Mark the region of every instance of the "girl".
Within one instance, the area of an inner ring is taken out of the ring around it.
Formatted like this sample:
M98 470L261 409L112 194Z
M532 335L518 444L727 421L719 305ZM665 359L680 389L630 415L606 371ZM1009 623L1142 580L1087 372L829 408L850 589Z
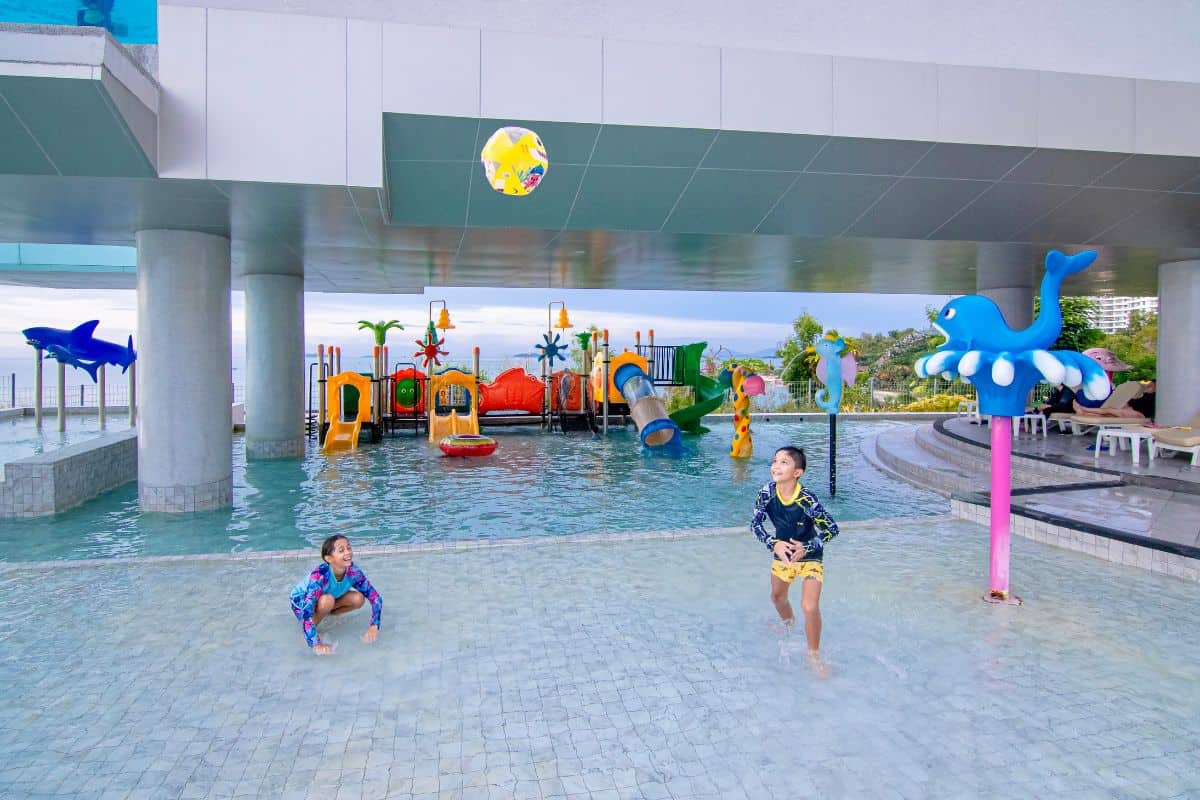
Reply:
M348 539L341 535L332 535L324 541L321 548L323 562L314 569L306 580L296 585L291 594L291 605L293 612L301 623L306 641L316 654L324 655L333 653L333 646L321 643L317 630L318 623L328 614L340 614L360 608L367 601L372 607L371 623L362 638L367 644L375 641L380 624L382 599L361 570L353 564L353 553Z

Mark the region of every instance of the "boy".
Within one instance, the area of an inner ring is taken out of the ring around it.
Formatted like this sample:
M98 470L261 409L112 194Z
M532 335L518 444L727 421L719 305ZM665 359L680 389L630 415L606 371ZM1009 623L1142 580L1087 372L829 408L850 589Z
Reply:
M801 607L805 617L805 630L811 664L820 675L828 674L828 669L820 659L821 619L819 601L823 578L822 548L839 533L837 524L814 496L800 485L799 480L806 470L806 456L801 448L787 446L777 449L770 468L772 480L762 487L757 495L751 528L755 535L774 555L771 573L771 598L786 630L796 623L788 597L789 586L798 577L802 579ZM765 530L764 522L769 517L776 532L772 535Z

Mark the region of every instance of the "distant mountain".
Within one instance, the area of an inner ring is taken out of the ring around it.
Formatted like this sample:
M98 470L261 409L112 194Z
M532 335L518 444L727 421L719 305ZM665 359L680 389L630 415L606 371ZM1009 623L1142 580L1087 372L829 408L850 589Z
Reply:
M733 355L734 358L746 358L773 359L777 357L775 347L771 347L752 352L740 352Z

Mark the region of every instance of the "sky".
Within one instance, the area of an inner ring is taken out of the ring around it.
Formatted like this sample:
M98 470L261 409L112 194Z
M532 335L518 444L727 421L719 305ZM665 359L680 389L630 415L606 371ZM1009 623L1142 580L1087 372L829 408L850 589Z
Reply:
M772 349L791 335L791 321L805 311L845 335L926 326L925 307L945 304L949 296L898 295L450 288L428 287L423 295L305 294L306 351L314 353L317 343L341 345L344 360L370 355L373 340L369 331L358 331L357 321L398 319L407 329L388 333L392 362L411 353L428 319L430 301L445 300L456 328L446 333L450 361L468 362L472 346L479 345L484 362L531 351L546 329L548 302L565 301L575 331L592 324L609 330L614 348L633 347L635 331L655 330L657 344L680 344L704 340L715 350L721 346L740 356ZM0 286L0 374L18 372L19 386L32 371L32 354L19 331L32 326L70 328L90 319L100 319L96 337L122 343L131 332L136 338L136 299L134 290L73 290ZM244 295L234 291L232 301L234 371L243 368L244 336Z

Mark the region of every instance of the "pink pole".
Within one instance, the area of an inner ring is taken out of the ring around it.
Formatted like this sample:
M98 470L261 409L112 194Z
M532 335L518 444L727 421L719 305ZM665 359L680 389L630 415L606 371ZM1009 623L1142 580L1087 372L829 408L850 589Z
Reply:
M993 416L990 423L991 433L991 488L990 523L990 598L1006 601L1009 597L1010 516L1011 502L1011 462L1012 418L1005 416Z

